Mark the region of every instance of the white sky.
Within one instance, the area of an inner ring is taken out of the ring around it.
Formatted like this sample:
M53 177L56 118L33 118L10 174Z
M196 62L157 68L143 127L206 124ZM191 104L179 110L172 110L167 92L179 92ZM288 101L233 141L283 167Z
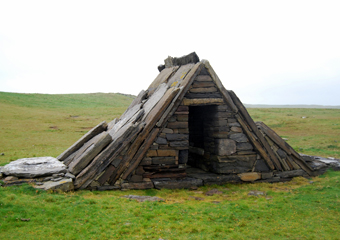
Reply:
M340 1L286 1L189 1L185 0L159 1L71 1L32 1L0 0L0 91L32 93L70 93L115 92L137 94L148 86L158 74L157 66L168 56L179 57L195 51L201 59L209 60L225 87L234 91L244 103L255 104L307 104L340 105Z

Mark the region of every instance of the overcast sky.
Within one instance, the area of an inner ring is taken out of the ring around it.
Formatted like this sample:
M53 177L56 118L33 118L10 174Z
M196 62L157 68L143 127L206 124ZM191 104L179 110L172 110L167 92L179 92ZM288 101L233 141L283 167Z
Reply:
M245 104L305 104L340 105L340 13L340 1L212 1L188 1L184 0L178 1L71 1L32 1L0 0L0 91L28 93L72 93L117 92L137 95L142 89L146 89L158 74L157 66L162 63L167 56L179 57L195 51L201 59L208 59L226 88L234 91Z

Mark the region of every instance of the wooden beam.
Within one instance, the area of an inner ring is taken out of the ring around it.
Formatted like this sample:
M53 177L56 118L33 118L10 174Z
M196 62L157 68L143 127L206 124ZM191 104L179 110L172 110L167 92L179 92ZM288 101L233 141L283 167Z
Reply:
M126 179L131 172L137 168L139 164L144 157L145 154L148 150L151 145L158 134L159 132L159 128L154 128L145 140L135 155L135 156L131 161L130 165L122 176L122 179Z
M225 103L223 102L225 101L221 98L204 98L192 99L184 98L182 104L186 106L197 105L206 105L217 104L217 105Z
M75 143L61 154L56 158L61 161L62 161L79 149L83 146L83 144L87 142L95 136L104 131L107 129L107 123L104 121L103 121L88 132L83 136Z
M256 149L266 162L270 169L274 170L275 168L275 166L273 164L273 163L267 153L263 148L262 146L254 136L252 132L250 130L247 125L243 120L238 114L235 114L235 116L240 124L247 135L250 141L252 142Z
M239 110L239 112L240 112L252 131L258 139L259 141L263 146L272 160L277 169L277 170L283 170L279 161L271 148L268 143L258 129L255 123L249 114L244 106L233 91L228 91L233 101Z

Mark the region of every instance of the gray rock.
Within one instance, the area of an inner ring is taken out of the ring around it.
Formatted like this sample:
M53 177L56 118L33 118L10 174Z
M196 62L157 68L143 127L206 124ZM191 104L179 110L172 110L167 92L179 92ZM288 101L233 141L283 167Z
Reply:
M230 139L235 140L237 142L247 142L248 140L248 139L245 134L241 133L234 133L236 134L231 134L230 137Z
M43 179L44 183L45 181L49 181L54 177L49 176L51 177L47 177Z
M37 157L35 158L27 158L19 159L8 164L4 166L2 170L5 175L9 175L26 178L31 178L51 175L57 173L66 173L66 166L61 162L57 159L52 157Z
M236 152L236 143L234 140L228 139L215 139L215 151L216 155L222 155L220 156L226 155L230 155Z
M154 202L155 201L164 201L164 199L158 197L152 196L154 197L149 196L145 196L131 195L125 195L121 197L126 198L136 200L139 202L150 201Z
M18 180L18 178L14 176L6 176L8 177L4 178L4 181L14 181Z
M76 177L72 174L68 172L65 174L66 179L67 178L75 179Z
M55 182L59 181L63 179L62 177L57 177L59 178L53 178L52 181Z
M265 196L266 194L266 192L265 192L254 190L255 191L251 191L247 194L250 196Z
M65 179L65 178L61 180L56 182L52 181L45 182L43 185L36 186L34 187L38 189L49 190L54 190L52 191L59 190L65 192L74 190L74 187L72 179Z

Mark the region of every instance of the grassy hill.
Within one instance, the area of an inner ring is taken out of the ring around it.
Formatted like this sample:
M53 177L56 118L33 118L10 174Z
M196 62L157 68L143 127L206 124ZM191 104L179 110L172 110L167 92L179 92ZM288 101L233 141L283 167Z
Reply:
M0 166L12 160L25 157L44 156L57 156L70 146L89 130L101 122L106 121L108 122L118 117L122 114L132 101L134 97L126 95L114 93L72 94L59 94L55 95L47 94L25 94L0 92L0 110L1 114L0 123L0 153L6 154L0 157Z
M68 193L49 193L35 189L28 185L0 188L0 237L6 239L169 239L339 239L340 230L339 226L340 212L339 188L340 172L329 172L324 176L307 179L301 177L287 183L227 184L223 186L204 186L194 191L184 190L172 190L108 191L104 192L94 191L80 191ZM18 158L38 156L57 156L77 140L90 129L102 121L109 121L120 116L132 101L132 97L119 94L73 94L57 95L5 93L0 91L0 152L5 153L0 158L0 166ZM283 137L288 138L288 142L299 152L340 158L340 109L268 109L248 109L255 121L263 121ZM131 194L164 197L164 202L148 202L140 203L120 197ZM222 194L207 197L204 193L216 187ZM252 196L248 193L255 190L264 192L263 196Z

